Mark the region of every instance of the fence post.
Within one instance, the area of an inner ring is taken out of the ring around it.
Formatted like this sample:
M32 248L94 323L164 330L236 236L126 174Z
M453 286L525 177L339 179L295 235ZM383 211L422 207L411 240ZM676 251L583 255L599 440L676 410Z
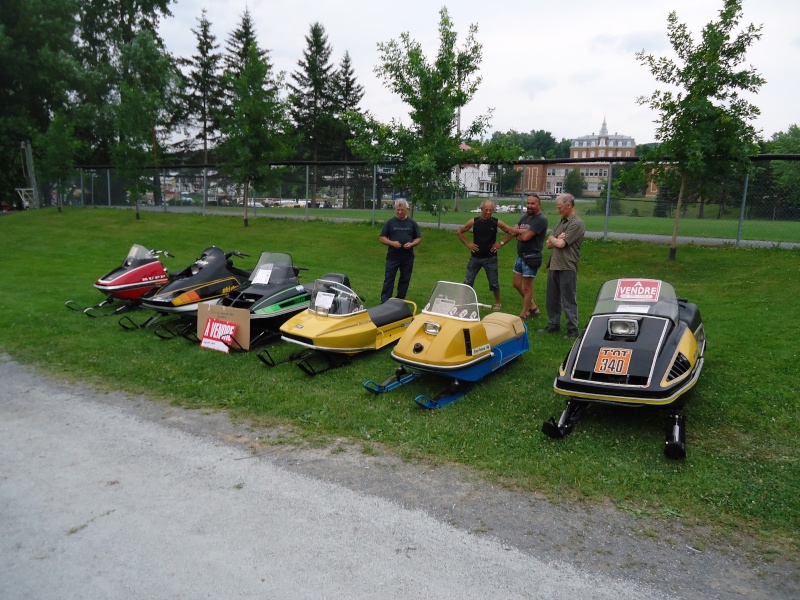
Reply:
M375 215L376 207L377 181L377 165L373 165L373 182L372 205L372 225L374 226L376 222L376 213Z
M308 213L309 191L309 166L307 163L306 168L306 180L305 197L306 219L308 218Z
M111 188L110 173L110 169L111 168L107 169L107 189L108 207L111 207Z
M749 180L749 173L747 173L745 179L742 200L739 222L738 226L737 235L736 246L738 247L740 244L742 235L743 225L746 207L746 200L748 188Z

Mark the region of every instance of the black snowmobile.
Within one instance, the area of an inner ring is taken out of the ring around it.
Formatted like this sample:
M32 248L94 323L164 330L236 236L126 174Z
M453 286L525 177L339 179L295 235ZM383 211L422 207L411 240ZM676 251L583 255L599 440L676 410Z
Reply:
M157 312L139 326L128 317L123 317L119 322L122 327L129 330L144 328L152 328L156 334L165 339L170 339L184 332L194 329L197 317L197 307L199 303L217 300L248 280L251 271L233 267L232 258L249 256L236 251L225 252L220 248L213 246L203 251L202 255L184 270L178 273L165 285L146 298L142 299L142 307Z

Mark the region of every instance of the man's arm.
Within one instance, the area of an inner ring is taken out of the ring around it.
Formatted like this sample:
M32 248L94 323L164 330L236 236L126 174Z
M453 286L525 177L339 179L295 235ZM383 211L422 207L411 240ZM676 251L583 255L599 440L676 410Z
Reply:
M462 243L469 248L473 252L478 250L478 246L473 242L472 243L467 240L465 233L473 227L474 223L474 218L463 225L457 230L457 234Z

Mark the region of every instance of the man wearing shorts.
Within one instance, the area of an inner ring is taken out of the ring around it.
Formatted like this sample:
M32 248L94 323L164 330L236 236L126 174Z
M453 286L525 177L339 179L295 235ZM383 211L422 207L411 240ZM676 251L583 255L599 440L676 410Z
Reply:
M533 281L541 264L542 258L542 250L548 225L548 221L541 209L540 197L536 194L530 194L526 200L526 214L521 218L516 226L511 228L503 244L513 237L517 237L517 257L513 268L514 274L513 285L523 298L523 306L519 317L524 320L531 316L537 316L541 314L539 309L534 300L534 288Z

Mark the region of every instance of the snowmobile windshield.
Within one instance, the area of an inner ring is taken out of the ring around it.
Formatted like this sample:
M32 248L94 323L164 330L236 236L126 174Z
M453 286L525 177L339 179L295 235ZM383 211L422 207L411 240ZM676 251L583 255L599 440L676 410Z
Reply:
M439 281L436 285L428 302L422 312L428 314L444 316L455 319L470 321L480 321L479 305L476 293L473 288L465 284Z
M144 246L135 243L130 249L126 258L125 265L128 266L134 266L143 262L144 261L148 261L154 258L152 252Z
M280 284L295 284L299 283L291 258L288 254L283 253L263 252L257 264L249 278L250 282L257 285Z
M338 282L319 279L315 281L308 310L322 316L349 316L366 310L360 297L348 287Z
M636 278L610 280L604 283L598 294L593 314L601 314L618 313L651 315L668 318L675 324L678 318L678 302L674 288L671 284L659 280Z

